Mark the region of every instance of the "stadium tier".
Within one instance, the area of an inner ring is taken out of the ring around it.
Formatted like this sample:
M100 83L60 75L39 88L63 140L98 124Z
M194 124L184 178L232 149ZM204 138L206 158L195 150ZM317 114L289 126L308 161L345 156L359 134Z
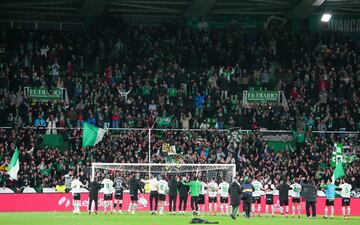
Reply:
M100 201L102 210L117 209L135 213L137 207L156 213L158 200L160 214L167 210L174 214L173 205L180 201L196 215L206 212L230 215L235 219L238 213L237 202L243 201L246 216L257 213L305 213L299 197L304 198L309 209L319 196L321 205L326 205L325 215L333 215L334 196L342 196L341 211L337 207L335 215L350 215L350 199L360 197L360 40L357 36L331 29L312 32L308 29L289 27L283 17L271 16L265 21L265 28L250 30L237 29L234 23L223 29L212 29L200 21L197 27L180 25L142 26L129 25L112 16L104 16L78 30L59 30L23 28L19 25L2 28L0 40L0 193L16 194L31 199L23 193L39 194L39 199L49 199L51 210L69 210L70 204L75 214L85 209L84 198L98 202L98 192L105 193ZM7 208L0 206L0 211L16 211L17 207L29 212L33 205L19 206L15 204ZM182 187L187 197L177 196ZM58 192L50 198L46 193ZM355 209L355 214L360 216L360 211ZM153 198L157 204L153 210ZM289 198L293 204L289 210ZM242 20L236 20L239 27Z

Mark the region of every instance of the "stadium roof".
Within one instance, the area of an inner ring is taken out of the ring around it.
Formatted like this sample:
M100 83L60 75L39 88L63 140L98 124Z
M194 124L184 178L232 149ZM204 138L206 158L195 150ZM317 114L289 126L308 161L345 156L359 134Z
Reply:
M110 14L120 15L127 23L142 24L155 24L176 21L180 19L199 16L210 15L278 15L292 19L305 18L310 15L316 13L322 13L326 11L330 11L337 14L360 14L360 0L2 0L0 3L0 20L17 20L21 19L42 20L54 20L77 21L81 20L85 15L98 15L107 10Z

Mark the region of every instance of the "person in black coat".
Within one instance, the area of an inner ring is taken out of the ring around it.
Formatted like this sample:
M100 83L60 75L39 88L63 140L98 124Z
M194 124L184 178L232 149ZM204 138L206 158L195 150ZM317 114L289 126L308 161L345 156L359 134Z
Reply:
M138 191L140 191L141 195L143 192L140 185L139 178L139 173L135 174L130 178L129 185L131 202L130 202L128 210L129 213L135 214L136 209L137 205L138 197Z
M175 175L172 175L168 182L169 193L168 191L169 199L169 208L170 214L175 214L176 210L176 203L177 195L179 184L177 179Z
M288 213L289 209L288 204L288 200L289 196L288 193L290 189L290 187L288 183L286 178L284 178L281 184L277 186L278 191L279 189L279 193L280 209L281 215L283 215L284 211L284 206L286 206L286 217L288 217Z
M237 178L234 178L233 182L232 183L229 188L229 192L228 190L230 197L230 203L232 207L231 218L235 220L237 216L240 203L241 199L241 188L239 183L238 182Z
M306 213L308 218L310 218L310 206L312 210L312 216L315 220L316 216L316 208L317 194L317 190L312 180L310 179L306 180L305 178L301 183L302 187L302 193L303 201L306 201Z
M183 177L181 182L180 180L178 183L179 199L179 210L181 214L185 214L186 209L187 205L187 202L189 190L189 186L185 186L182 182L187 182L187 178L185 177Z
M93 200L95 204L95 212L97 215L98 207L98 193L101 188L101 184L96 180L98 179L94 179L89 185L90 192L89 193L89 205L88 209L90 215L91 212L92 204Z

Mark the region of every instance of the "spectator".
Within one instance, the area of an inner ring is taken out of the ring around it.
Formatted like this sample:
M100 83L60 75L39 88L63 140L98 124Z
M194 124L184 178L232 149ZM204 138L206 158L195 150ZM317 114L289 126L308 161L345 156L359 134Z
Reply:
M37 119L35 120L34 125L36 127L46 127L46 123L42 115L40 114L39 114Z
M47 119L46 124L47 122L47 127L46 134L57 134L57 132L56 128L57 128L56 124L58 123L58 119L52 114L51 113L50 118ZM36 121L35 122L36 124Z

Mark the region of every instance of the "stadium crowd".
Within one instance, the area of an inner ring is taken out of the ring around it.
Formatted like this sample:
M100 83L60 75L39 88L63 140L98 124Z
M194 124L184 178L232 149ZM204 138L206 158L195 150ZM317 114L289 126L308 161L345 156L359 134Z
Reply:
M270 148L259 132L243 134L240 141L233 142L228 139L228 133L214 129L201 131L158 131L152 137L151 151L152 163L166 163L167 152L162 147L164 143L171 143L176 146L177 153L182 156L180 160L187 163L236 163L238 175L246 174L253 177L259 176L259 180L265 183L271 181L278 184L285 175L290 180L296 177L313 177L318 184L331 178L333 172L330 166L332 150L335 136L320 137L319 135L308 135L304 144L298 151L289 149L277 152ZM115 135L108 134L105 139L95 147L87 148L81 148L81 130L62 130L63 135L67 137L69 147L63 152L58 149L49 147L37 148L39 139L35 130L28 130L22 129L18 130L2 129L0 132L1 136L0 161L1 165L8 165L16 142L20 152L20 170L18 176L18 181L10 180L5 171L1 171L0 181L1 185L20 191L25 187L34 187L39 190L44 187L54 187L58 184L64 184L66 178L78 174L82 182L86 184L90 180L91 162L142 163L148 162L148 150L147 131L124 131ZM356 160L346 166L346 173L353 187L360 187L359 173L360 165ZM353 137L344 137L342 140L347 147L344 155L359 157L358 142L358 136Z
M1 185L20 190L23 186L45 187L64 182L64 176L80 172L83 180L87 180L89 175L88 168L92 161L107 162L148 162L147 153L148 144L147 131L120 132L109 136L96 147L87 149L81 148L81 133L79 129L85 121L103 128L145 128L154 126L158 128L196 128L205 130L197 133L178 131L167 131L152 137L152 162L166 162L161 146L164 142L176 145L185 162L236 163L239 173L254 175L261 174L263 180L274 179L278 181L283 172L290 178L300 175L316 177L317 181L330 178L333 171L329 168L333 143L339 140L351 146L348 154L359 154L357 136L315 134L310 131L360 131L360 101L359 97L360 67L360 43L338 33L311 34L307 33L293 34L283 30L248 32L229 30L223 32L213 31L198 31L187 28L164 27L156 28L117 26L103 23L101 32L96 29L83 32L50 32L13 30L2 33L1 47L0 90L0 125L13 129L1 129L0 154L0 164L6 166L16 144L19 149L21 163L18 181L11 181L1 172ZM295 151L273 152L258 133L258 129L283 130L295 129L298 133ZM287 99L287 106L272 104L242 105L242 92L252 86L260 86L269 90L283 91ZM67 88L68 101L35 102L24 95L24 88L28 87ZM42 133L41 127L47 127L46 134L62 134L69 143L68 150L62 152L58 149L40 148L38 135ZM256 131L250 134L244 134L241 141L231 144L223 128L236 128ZM347 174L355 187L360 187L359 162L354 162L347 167ZM171 117L171 123L162 126L155 122L157 117ZM66 128L61 131L54 128Z

